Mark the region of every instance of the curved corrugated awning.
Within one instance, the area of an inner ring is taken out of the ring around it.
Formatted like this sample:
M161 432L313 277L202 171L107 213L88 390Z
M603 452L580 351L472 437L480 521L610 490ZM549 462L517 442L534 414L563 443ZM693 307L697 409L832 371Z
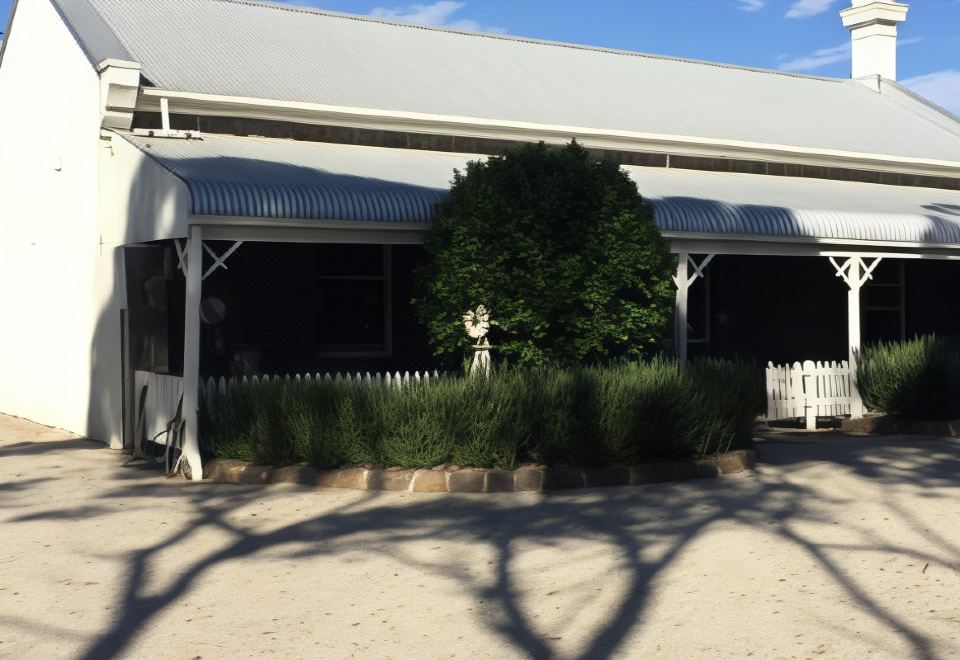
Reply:
M454 170L484 156L247 137L209 136L190 140L138 137L124 134L125 138L186 183L192 196L192 214L257 218L425 223L432 219L435 205L446 196ZM757 237L851 241L900 242L960 245L960 191L894 186L826 180L655 168L625 167L643 196L654 204L657 222L663 231L729 237Z
M637 184L640 193L654 205L658 224L663 231L722 235L729 237L755 236L960 245L960 192L939 189L882 185L817 179L653 168L625 167Z
M260 138L205 135L197 139L152 138L125 134L125 138L184 182L191 192L193 214L258 218L426 223L432 220L434 206L446 197L455 168L464 168L468 161L478 156Z

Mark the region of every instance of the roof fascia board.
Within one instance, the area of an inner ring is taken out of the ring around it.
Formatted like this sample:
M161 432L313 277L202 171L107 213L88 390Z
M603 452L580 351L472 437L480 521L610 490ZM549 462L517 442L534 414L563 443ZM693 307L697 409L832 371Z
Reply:
M243 241L291 243L387 244L394 245L419 245L424 243L431 225L416 223L319 221L285 220L287 219L191 215L188 219L189 226L203 226L204 239Z
M635 132L613 131L580 127L391 111L203 94L144 87L137 109L157 113L162 98L169 99L173 113L218 116L366 128L378 130L417 132L480 138L525 141L565 142L575 137L586 146L614 150L640 150L658 153L713 157L741 157L747 155L754 159L829 167L839 167L934 176L960 176L960 161L944 161L782 145Z
M841 256L852 253L894 258L920 259L960 260L960 245L911 242L872 241L848 239L828 239L813 237L775 237L759 235L738 235L664 231L663 235L671 244L671 250L675 253L705 253L747 255L788 256Z
M192 226L203 225L205 236L211 240L259 240L284 242L385 243L402 244L418 244L423 242L432 226L423 223L363 222L328 220L297 220L232 216L190 215L187 222ZM794 256L841 256L852 252L899 258L960 260L960 245L844 239L826 239L814 237L774 237L759 235L737 235L663 231L663 236L671 242L673 252Z

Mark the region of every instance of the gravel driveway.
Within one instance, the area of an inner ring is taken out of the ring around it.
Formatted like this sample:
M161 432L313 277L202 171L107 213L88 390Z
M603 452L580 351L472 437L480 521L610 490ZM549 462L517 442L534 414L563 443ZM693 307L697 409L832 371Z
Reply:
M0 658L236 658L274 656L286 658L739 657L777 658L960 657L960 445L943 439L812 437L803 442L762 443L758 472L707 481L541 495L519 494L469 496L315 491L293 486L245 487L196 484L162 478L158 472L89 441L0 415Z

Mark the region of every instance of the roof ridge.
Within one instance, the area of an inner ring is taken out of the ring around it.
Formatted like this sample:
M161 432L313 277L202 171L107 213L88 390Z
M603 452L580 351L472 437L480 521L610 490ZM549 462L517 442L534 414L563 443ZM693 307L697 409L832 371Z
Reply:
M264 0L206 0L208 1L251 6L290 12L324 16L361 22L376 23L391 26L499 40L625 56L708 66L727 69L833 83L846 83L849 79L812 75L786 71L674 56L598 46L495 33L474 31L385 19L381 17L344 13L295 4L281 4Z

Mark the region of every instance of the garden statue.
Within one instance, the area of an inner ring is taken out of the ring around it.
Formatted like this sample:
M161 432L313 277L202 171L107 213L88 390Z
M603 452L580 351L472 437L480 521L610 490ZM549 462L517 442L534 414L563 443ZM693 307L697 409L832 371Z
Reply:
M480 305L474 310L469 310L463 315L464 325L468 336L477 341L473 348L473 359L469 371L471 375L475 374L490 375L490 345L486 336L489 331L490 325L489 314L484 305Z

